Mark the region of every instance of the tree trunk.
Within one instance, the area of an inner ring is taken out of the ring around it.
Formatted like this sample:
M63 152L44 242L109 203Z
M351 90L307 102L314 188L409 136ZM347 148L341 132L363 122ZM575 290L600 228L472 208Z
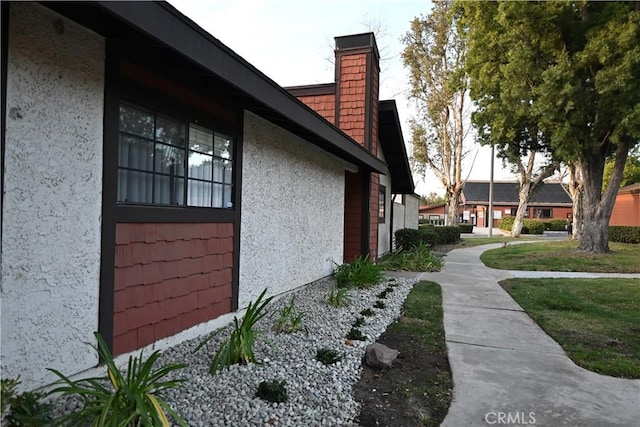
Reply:
M616 151L613 172L603 194L602 189L602 183L604 167L604 162L596 158L581 166L581 171L583 179L583 222L578 250L594 253L604 253L609 251L608 241L609 237L608 233L609 221L621 179L631 142L620 142Z
M459 213L459 209L460 191L453 188L448 191L447 216L447 220L446 224L450 226L454 226L458 224Z
M530 191L531 185L527 180L525 183L520 185L519 194L519 203L515 218L512 226L511 233L511 237L518 237L520 236L523 224L524 216L528 206L528 202L530 195Z
M579 240L583 221L583 182L581 174L581 169L578 163L568 164L569 174L569 185L568 187L570 196L572 200L572 239Z

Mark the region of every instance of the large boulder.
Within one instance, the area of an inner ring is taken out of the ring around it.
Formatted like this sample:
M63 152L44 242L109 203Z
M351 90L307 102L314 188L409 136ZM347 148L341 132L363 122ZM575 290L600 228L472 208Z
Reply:
M365 356L365 363L369 366L375 369L386 369L391 368L394 361L399 354L399 351L390 348L380 343L374 343L376 344L371 344L366 347Z

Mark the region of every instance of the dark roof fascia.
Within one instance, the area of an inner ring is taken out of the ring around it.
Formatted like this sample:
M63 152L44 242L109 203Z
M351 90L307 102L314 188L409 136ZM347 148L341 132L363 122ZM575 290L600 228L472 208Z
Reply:
M620 188L618 191L618 194L631 194L640 193L640 183L635 183Z
M327 83L323 84L306 85L286 87L283 88L296 97L305 96L333 95L336 93L336 83Z
M374 156L343 132L331 124L249 63L166 2L127 2L97 1L97 5L105 11L143 32L189 60L216 75L241 92L258 102L267 109L282 116L285 120L283 126L294 133L301 127L318 138L310 140L313 144L350 162L369 170L385 174L389 172L386 164ZM256 109L255 113L260 115L260 109Z
M395 100L384 100L378 102L378 113L379 117L378 122L378 136L386 162L389 166L392 182L392 193L397 194L414 194L415 187L404 141L398 112Z

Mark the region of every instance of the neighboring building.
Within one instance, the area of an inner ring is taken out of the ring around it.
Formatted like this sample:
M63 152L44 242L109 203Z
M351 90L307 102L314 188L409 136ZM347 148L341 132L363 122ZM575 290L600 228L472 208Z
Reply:
M528 203L525 218L533 218L545 221L552 219L569 219L572 215L572 201L567 191L561 183L544 182L537 187ZM488 226L489 192L489 181L469 181L464 184L462 192L462 203L461 208L462 220L483 227ZM519 202L519 182L493 182L493 211L494 227L497 227L498 221L503 215L510 215L515 216Z
M640 183L636 183L621 188L619 189L612 212L609 224L611 225L628 226L640 226Z
M440 203L432 205L424 205L419 207L419 219L420 223L427 223L437 225L444 225L446 220L447 214L447 208L446 203Z
M278 295L329 275L335 263L368 253L374 258L391 248L391 231L402 226L417 227L417 203L394 103L377 99L377 50L372 34L336 38L336 66L345 74L336 85L335 100L325 106L338 112L335 119L327 121L168 4L151 2L2 3L2 149L2 378L20 376L26 389L44 385L55 379L46 367L74 374L97 366L97 354L84 343L93 341L92 331L99 331L117 356L151 345L161 349L225 325L268 285L270 295ZM366 73L352 73L351 63L366 59Z

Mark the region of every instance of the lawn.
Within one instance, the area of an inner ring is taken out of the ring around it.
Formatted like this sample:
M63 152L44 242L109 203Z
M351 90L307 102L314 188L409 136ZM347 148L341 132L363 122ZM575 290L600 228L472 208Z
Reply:
M640 273L640 245L609 242L611 252L604 254L592 254L577 251L577 241L566 241L546 241L542 243L534 243L518 245L512 245L484 252L480 258L485 265L493 268L513 270L546 271L561 271L623 273Z
M520 305L552 338L556 340L575 363L587 369L607 375L625 378L640 378L640 279L508 279L500 284Z

